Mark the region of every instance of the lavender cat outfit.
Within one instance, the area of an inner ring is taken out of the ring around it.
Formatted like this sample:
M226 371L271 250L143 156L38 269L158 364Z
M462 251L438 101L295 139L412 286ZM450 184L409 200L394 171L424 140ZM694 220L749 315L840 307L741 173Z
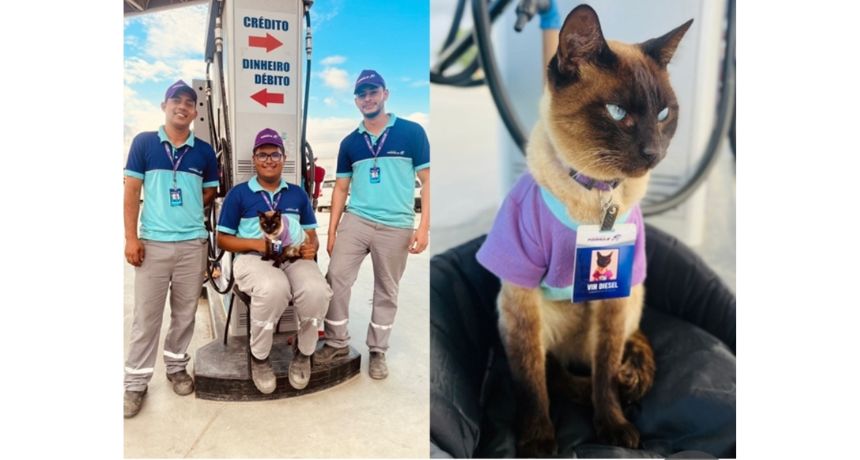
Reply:
M572 299L574 258L577 228L580 224L568 215L562 203L546 189L540 187L529 173L525 173L519 179L503 202L492 228L482 246L476 254L477 261L500 279L525 288L540 288L545 299L552 300L568 300ZM631 286L644 282L646 271L646 261L644 247L644 226L641 208L637 205L617 219L615 223L628 223L636 225L637 235L634 250L634 260Z

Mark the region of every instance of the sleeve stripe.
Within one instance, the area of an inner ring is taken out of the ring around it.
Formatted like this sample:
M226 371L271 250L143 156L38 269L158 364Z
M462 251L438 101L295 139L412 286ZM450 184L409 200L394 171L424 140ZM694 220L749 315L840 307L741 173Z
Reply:
M125 175L128 176L134 177L143 180L145 177L145 175L135 171L132 171L128 169L125 170Z
M348 178L352 177L352 172L348 172L346 173L338 173L336 174L336 178Z
M421 165L415 166L414 169L416 171L423 169L429 168L430 167L430 163L428 162Z
M218 187L220 181L211 181L209 182L204 182L203 185L204 188L214 187Z
M237 234L237 230L222 226L223 225L219 225L216 227L219 232L231 235L235 235Z

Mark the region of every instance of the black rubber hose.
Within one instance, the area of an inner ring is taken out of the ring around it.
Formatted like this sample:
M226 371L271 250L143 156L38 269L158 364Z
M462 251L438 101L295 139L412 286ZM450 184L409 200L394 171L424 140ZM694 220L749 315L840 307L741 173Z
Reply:
M474 43L474 34L466 34L454 44L444 49L440 54L440 60L432 70L431 68L431 73L436 73L441 75L444 71L458 60ZM510 0L498 0L490 6L490 20L493 21L502 13L504 9L510 2Z
M729 115L734 113L735 89L735 0L727 0L727 22L725 52L722 73L724 77L723 86L718 104L717 115L717 120L710 136L703 158L699 161L698 168L684 186L669 197L659 202L642 206L643 215L648 216L658 214L674 208L680 205L690 197L704 181L716 162L719 147L726 138L731 119Z
M465 6L465 0L458 0L453 20L447 36L446 37L443 43L442 48L443 49L447 48L450 44L454 42L459 31L459 27L462 19Z
M479 57L476 55L472 61L461 71L454 75L448 76L443 75L443 74L431 73L430 78L431 83L458 86L478 86L484 83L486 79L473 79L473 75L481 68Z
M308 196L312 196L314 188L315 176L314 168L315 164L312 153L308 153L309 147L306 137L308 114L308 106L311 71L311 24L309 8L305 10L306 28L306 50L307 56L305 69L306 75L303 115L302 123L301 146L301 160L302 174L305 178L305 190Z
M508 94L501 80L495 59L490 37L491 31L491 24L485 0L472 0L472 7L474 27L473 34L478 47L480 61L489 87L498 111L513 140L524 153L527 139L521 123L512 109L512 105L508 98Z

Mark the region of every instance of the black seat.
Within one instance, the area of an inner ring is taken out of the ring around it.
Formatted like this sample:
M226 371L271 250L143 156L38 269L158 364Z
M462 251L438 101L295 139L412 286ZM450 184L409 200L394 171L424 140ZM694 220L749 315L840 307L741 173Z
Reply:
M579 406L552 395L551 414L556 429L560 456L585 458L664 457L683 452L693 458L704 453L720 457L735 457L735 297L701 259L675 238L653 227L646 226L648 267L645 305L641 326L655 352L657 367L654 386L639 403L626 409L627 417L640 430L642 448L634 451L595 442L591 408ZM474 255L485 238L481 237L434 257L431 261L431 455L435 457L512 457L516 455L514 424L516 409L509 369L496 327L496 297L500 288L499 280L476 262Z

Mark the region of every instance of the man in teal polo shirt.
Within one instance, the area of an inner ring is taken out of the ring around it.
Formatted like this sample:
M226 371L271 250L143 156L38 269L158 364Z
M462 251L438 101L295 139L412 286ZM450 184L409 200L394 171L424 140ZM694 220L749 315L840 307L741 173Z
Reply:
M233 268L237 286L251 297L250 310L250 366L252 381L261 393L269 394L275 391L277 384L270 357L276 325L290 302L294 304L298 325L296 349L288 369L288 380L293 389L302 390L308 385L311 374L311 357L316 349L319 326L323 321L332 293L314 260L319 246L316 230L317 224L310 200L301 187L287 183L282 177L285 155L283 139L275 130L267 128L257 134L251 154L256 174L249 181L233 186L222 204L218 227L218 247L237 254ZM302 259L284 262L276 268L272 261L261 258L273 244L267 242L260 228L259 214L277 210L282 215L283 229L277 240L284 246L298 246Z
M140 411L155 364L165 301L170 290L171 323L164 342L163 355L168 378L177 394L188 395L194 391L193 379L185 370L190 357L186 352L192 337L196 310L207 262L207 232L204 226L204 207L213 201L219 183L217 163L214 151L208 143L194 137L189 127L197 115L195 91L181 80L168 87L161 107L165 114L165 124L156 131L139 133L132 142L125 171L124 199L125 255L127 262L135 267L135 297L134 316L125 370L124 417L133 417ZM144 192L145 203L140 214L141 188Z
M385 112L384 106L389 94L383 78L374 70L363 70L355 83L355 102L364 119L359 126L342 141L338 157L335 187L333 192L327 248L331 258L327 275L333 294L325 322L326 346L314 355L317 362L324 362L347 356L349 340L348 326L350 291L363 260L369 252L373 261L374 279L373 309L366 342L370 350L369 375L375 379L385 379L388 373L385 357L396 312L399 283L405 269L408 253L417 254L426 249L429 237L430 193L429 144L426 134L420 125ZM421 182L421 217L418 228L414 230L414 186L416 173ZM349 210L344 214L344 207L348 191L350 195Z

